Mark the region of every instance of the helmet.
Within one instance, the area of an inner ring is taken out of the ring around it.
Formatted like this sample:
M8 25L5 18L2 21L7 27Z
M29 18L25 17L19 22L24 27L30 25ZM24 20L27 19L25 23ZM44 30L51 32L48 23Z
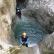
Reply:
M26 32L23 32L22 35L25 36L26 36Z

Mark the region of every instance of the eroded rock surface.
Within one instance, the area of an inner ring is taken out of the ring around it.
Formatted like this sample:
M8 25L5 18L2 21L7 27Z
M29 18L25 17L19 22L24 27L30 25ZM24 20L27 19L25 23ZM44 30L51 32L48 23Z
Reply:
M44 27L47 31L48 33L52 33L54 30L54 10L53 6L54 8L53 2L54 4L54 0L29 0L27 7L23 10L22 11L23 14L29 17L32 17L36 19L36 21L38 21L42 27Z
M0 0L0 45L5 49L6 47L6 49L15 45L16 47L17 44L15 40L13 31L12 31L11 27L13 23L12 20L15 16L16 1L14 0Z

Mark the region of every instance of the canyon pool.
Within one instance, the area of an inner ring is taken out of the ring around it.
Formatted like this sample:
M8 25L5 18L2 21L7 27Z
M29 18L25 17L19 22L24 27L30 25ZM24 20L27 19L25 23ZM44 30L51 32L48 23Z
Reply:
M15 27L15 31L14 32L19 44L20 44L20 41L19 40L22 33L22 32L26 32L28 37L29 37L30 41L32 42L30 43L40 43L38 42L42 41L43 38L47 33L43 27L33 18L28 17L24 16L20 17L22 18L18 18L18 21Z

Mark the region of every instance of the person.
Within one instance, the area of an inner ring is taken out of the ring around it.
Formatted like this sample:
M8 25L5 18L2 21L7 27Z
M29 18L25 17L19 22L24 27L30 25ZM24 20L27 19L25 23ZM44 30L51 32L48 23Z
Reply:
M27 47L28 47L29 41L29 39L26 33L27 32L23 32L21 38L20 37L20 42L21 44L26 46Z
M21 18L21 9L17 7L16 10L16 15Z

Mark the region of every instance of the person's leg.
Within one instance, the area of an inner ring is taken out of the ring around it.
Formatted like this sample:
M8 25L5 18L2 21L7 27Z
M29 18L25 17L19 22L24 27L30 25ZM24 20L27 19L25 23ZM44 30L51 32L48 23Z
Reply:
M26 44L26 47L28 47L28 44Z

